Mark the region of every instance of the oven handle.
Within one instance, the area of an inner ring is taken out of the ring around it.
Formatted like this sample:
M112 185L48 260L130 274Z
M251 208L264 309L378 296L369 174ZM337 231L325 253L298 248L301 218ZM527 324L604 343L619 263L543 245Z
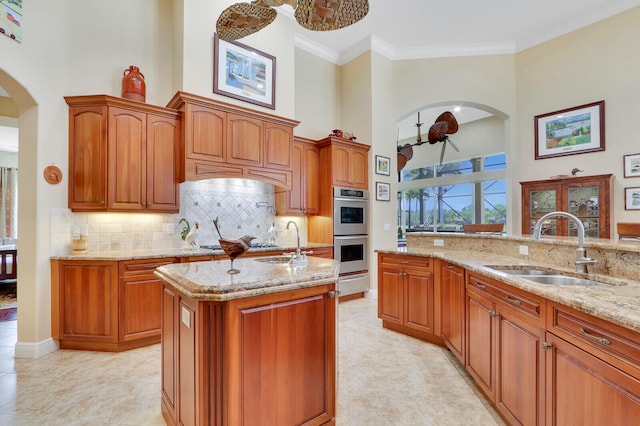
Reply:
M365 204L367 201L366 199L358 198L350 198L334 197L334 201L339 201L356 202Z
M347 236L335 236L334 234L334 239L345 240L365 239L368 239L368 235Z

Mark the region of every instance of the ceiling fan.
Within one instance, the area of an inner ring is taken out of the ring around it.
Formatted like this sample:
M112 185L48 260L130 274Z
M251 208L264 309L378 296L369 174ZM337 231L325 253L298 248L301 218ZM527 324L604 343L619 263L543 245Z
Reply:
M364 18L369 10L369 0L256 0L250 3L235 3L223 11L217 20L216 29L219 38L226 41L236 40L261 30L274 21L277 15L275 7L290 5L295 11L294 15L298 24L310 30L319 31L328 31L343 28L353 24Z
M402 170L406 164L413 156L413 146L419 146L425 143L434 144L441 142L443 143L440 155L440 165L442 163L448 142L458 153L458 147L449 139L449 135L458 132L458 123L452 112L446 111L438 116L434 124L429 129L427 136L427 140L423 141L420 129L423 123L420 123L420 114L418 111L417 134L416 143L412 144L405 144L402 146L398 146L398 171Z

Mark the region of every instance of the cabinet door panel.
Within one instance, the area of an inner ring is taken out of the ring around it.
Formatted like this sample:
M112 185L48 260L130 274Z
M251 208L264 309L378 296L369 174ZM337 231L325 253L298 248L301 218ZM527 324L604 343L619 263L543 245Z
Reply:
M146 179L147 185L146 207L151 210L179 211L178 167L180 122L177 120L149 115L147 126L147 148L146 157L147 175Z
M320 172L319 167L320 161L319 148L312 146L306 146L304 150L304 156L303 160L305 168L305 172L304 176L305 182L305 214L317 214L319 211L319 199L320 187L319 180Z
M441 280L440 289L441 295L442 337L446 345L458 359L458 360L464 364L465 318L465 302L464 279L464 272L462 268L455 267L449 264L443 264L441 270Z
M350 157L351 151L347 148L339 146L332 146L332 162L333 180L333 184L337 186L351 186L350 173Z
M109 191L108 208L139 210L145 208L146 200L146 114L117 108L109 108Z
M405 316L404 321L406 326L421 331L428 333L433 333L434 317L433 284L432 274L419 271L411 270L407 269L405 273L405 285L404 312Z
M159 334L161 326L161 304L162 284L161 280L153 276L126 278L122 278L121 297L120 305L121 317L120 337L122 341L133 340Z
M507 311L502 311L499 320L499 358L497 370L497 379L496 406L511 423L529 425L540 424L541 418L539 409L541 402L541 383L543 367L540 357L541 346L542 342L541 333L536 327L530 326L518 319L510 317Z
M172 287L164 286L162 296L162 343L161 347L162 351L162 391L164 398L168 403L172 419L176 417L175 409L176 399L176 349L177 347L175 339L178 325L177 320L177 296Z
M350 174L350 178L351 186L359 188L368 188L368 151L353 149L351 151Z
M270 168L291 170L291 159L293 143L293 133L291 128L270 123L265 123L264 154L264 167Z
M262 166L262 154L261 149L263 141L263 134L262 121L232 114L228 114L227 123L227 151L228 153L227 162L232 163L256 166Z
M115 265L73 265L63 264L61 270L61 284L62 288L60 312L63 316L63 323L62 338L67 337L77 340L84 338L94 341L115 342L118 336L117 307L117 274Z
M226 161L226 113L205 107L187 104L185 111L185 143L186 157L192 159L210 161Z
M547 404L547 425L628 425L640 417L640 381L590 354L547 332L545 340L553 346L546 352L548 369L546 390Z
M495 335L492 312L494 312L494 308L493 304L476 295L469 289L467 290L467 369L480 388L493 400L495 387L494 379L495 375Z
M69 207L73 210L97 210L106 208L107 190L107 107L94 106L94 107L71 108L69 116L70 138L69 151L70 163L69 174Z
M386 321L392 322L401 325L403 320L403 299L404 295L402 270L394 268L381 267L379 279L379 294L378 317Z

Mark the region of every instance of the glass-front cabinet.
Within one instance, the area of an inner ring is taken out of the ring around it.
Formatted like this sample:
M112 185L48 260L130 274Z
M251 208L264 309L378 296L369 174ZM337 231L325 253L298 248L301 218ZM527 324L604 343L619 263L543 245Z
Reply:
M522 229L523 234L531 233L538 219L547 213L555 211L562 211L571 213L580 218L585 227L585 233L587 237L600 238L610 238L611 232L611 190L614 177L611 173L606 175L571 177L524 182L521 182L522 190L522 208L523 212ZM543 223L542 230L543 235L564 236L577 236L577 228L573 222L563 218L550 218Z

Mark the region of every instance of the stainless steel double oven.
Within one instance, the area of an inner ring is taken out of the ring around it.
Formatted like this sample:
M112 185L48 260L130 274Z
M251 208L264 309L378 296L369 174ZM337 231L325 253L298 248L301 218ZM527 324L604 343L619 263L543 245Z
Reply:
M340 274L338 285L341 296L365 291L369 289L368 258L368 201L369 195L368 190L334 187L334 259L340 263Z

